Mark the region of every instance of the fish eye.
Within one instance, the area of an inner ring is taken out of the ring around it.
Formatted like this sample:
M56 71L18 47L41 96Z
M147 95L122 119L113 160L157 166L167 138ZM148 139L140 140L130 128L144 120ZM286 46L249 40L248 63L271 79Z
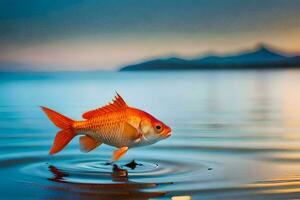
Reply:
M163 129L163 128L162 124L157 124L156 123L155 128L157 132L161 132Z

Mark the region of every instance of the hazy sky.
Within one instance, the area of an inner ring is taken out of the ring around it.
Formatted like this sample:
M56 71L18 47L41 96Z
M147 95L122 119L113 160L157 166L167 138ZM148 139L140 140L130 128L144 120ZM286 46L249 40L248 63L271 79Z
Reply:
M229 52L241 48L251 47L257 43L262 41L287 50L300 52L300 0L181 0L23 0L0 0L0 62L24 63L33 65L30 69L37 70L78 70L101 69L115 69L123 65L136 62L158 56L179 55L190 57L209 51L220 52Z

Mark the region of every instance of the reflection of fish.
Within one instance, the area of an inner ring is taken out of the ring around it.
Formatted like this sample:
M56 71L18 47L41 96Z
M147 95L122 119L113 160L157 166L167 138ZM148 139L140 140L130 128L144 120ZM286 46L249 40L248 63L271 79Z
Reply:
M67 198L65 199L137 199L141 200L145 199L150 199L162 196L167 193L164 191L155 191L156 187L161 184L156 183L147 181L147 183L130 181L128 175L128 171L119 167L115 163L110 174L112 183L108 179L108 173L99 173L97 177L97 181L92 183L86 182L85 183L86 179L81 179L82 182L72 181L74 175L72 171L60 169L52 165L49 166L49 170L53 176L47 179L59 183L66 183L62 185L49 186L48 189L61 192L63 191ZM145 191L145 189L149 189L150 187L151 191ZM79 174L75 173L77 179ZM91 172L94 176L96 174ZM53 198L53 194L51 197Z
M166 125L149 114L141 110L134 108L128 106L118 93L113 101L113 102L103 107L84 113L82 117L86 120L79 121L75 121L56 112L46 107L42 107L43 110L54 124L63 130L58 132L55 138L54 143L50 151L50 154L54 154L60 151L77 135L85 135L80 137L81 148L84 152L88 152L94 149L103 143L120 148L114 152L112 160L115 161L119 159L132 147L147 145L152 144L158 141L166 138L171 135L171 129Z
M128 171L124 169L120 168L115 164L114 163L112 170L111 176L113 181L116 182L128 182Z

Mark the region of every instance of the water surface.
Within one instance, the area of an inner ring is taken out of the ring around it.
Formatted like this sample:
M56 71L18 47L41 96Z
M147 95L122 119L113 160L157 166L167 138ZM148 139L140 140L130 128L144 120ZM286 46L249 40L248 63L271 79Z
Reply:
M162 72L110 73L106 72L80 73L0 73L0 171L1 179L0 192L2 198L75 199L169 199L180 196L190 197L194 199L275 199L300 198L300 71L294 70L285 71L246 71ZM115 91L119 92L130 105L146 110L173 128L173 136L152 146L130 150L117 166L107 165L114 148L104 145L87 154L80 152L77 137L61 152L54 156L47 155L57 130L41 111L38 106L43 105L54 109L74 119L80 119L83 112L103 105L110 101ZM133 167L124 165L134 159L139 164Z

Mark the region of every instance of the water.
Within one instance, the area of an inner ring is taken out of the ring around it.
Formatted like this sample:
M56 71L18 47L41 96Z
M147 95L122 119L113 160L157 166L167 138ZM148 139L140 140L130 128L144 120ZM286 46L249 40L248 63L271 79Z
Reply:
M196 72L98 73L0 73L0 174L1 178L0 191L2 198L33 199L134 199L175 199L181 196L194 199L274 199L300 198L300 71L290 71L232 71ZM54 156L47 155L57 130L39 109L39 105L47 106L77 120L83 112L103 105L110 101L115 91L119 92L130 105L146 110L173 128L173 136L154 145L130 150L117 166L107 165L114 148L104 145L94 151L87 154L79 152L78 137L61 152ZM124 165L134 159L138 165L129 167Z

